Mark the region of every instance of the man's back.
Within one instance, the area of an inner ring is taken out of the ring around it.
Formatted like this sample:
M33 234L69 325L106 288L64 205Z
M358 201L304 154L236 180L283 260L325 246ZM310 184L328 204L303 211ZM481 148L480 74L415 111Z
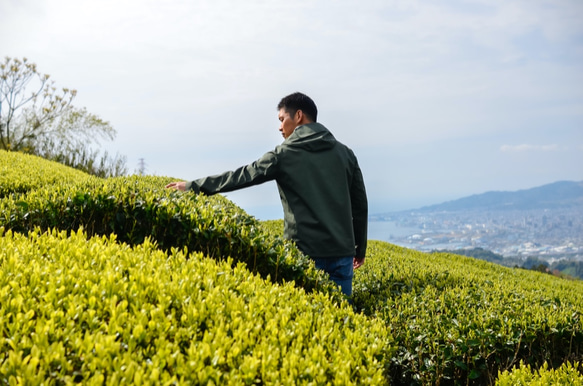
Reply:
M362 237L362 227L366 235L367 202L362 177L356 157L350 149L336 140L326 128L318 123L310 123L299 127L275 151L278 165L276 177L284 209L285 237L294 240L303 252L313 257L356 256L355 245L366 248L366 236Z

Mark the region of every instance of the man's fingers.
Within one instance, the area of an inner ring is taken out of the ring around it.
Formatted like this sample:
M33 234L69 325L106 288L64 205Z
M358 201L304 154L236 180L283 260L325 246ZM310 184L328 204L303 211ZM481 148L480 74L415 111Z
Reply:
M171 189L180 190L184 190L184 187L181 187L181 182L172 182L168 184L164 187Z
M362 258L360 259L355 257L353 261L353 269L356 269L360 267L364 264L364 260L366 259Z

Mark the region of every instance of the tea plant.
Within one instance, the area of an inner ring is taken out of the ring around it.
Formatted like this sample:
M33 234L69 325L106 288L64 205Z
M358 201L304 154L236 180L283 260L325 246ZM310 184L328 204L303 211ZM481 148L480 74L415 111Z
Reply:
M505 371L500 374L496 382L496 386L507 386L524 385L537 386L560 385L579 386L583 385L583 373L576 368L581 368L581 364L577 363L573 364L567 362L556 369L549 368L548 364L545 362L542 367L538 370L533 371L530 366L521 362L519 367L511 372Z
M309 292L316 288L333 293L340 300L341 294L323 272L315 269L313 262L305 256L290 242L280 237L271 235L252 217L220 195L210 197L168 190L163 187L173 179L162 177L145 177L133 176L105 179L91 178L76 183L52 185L15 196L7 197L0 201L0 225L18 232L26 233L37 227L45 230L53 228L70 231L83 227L90 236L116 234L119 241L134 245L140 244L147 238L155 241L159 248L167 251L174 247L203 252L208 256L221 260L230 257L236 262L243 262L253 271L276 282L292 281Z
M365 265L354 273L354 314L327 276L290 242L282 239L282 220L260 222L220 195L211 197L167 190L163 186L174 178L137 176L100 179L33 157L0 151L0 284L0 384L125 383L244 384L448 384L541 384L541 380L578 381L583 359L583 284L525 270L516 270L457 255L423 253L371 240Z
M555 367L567 361L581 361L583 357L583 283L579 281L568 281L534 272L510 269L490 263L456 255L422 253L372 240L364 269L357 270L355 278L354 304L362 313L380 318L389 326L398 346L397 354L391 361L393 383L454 384L461 382L471 384L493 384L499 371L510 369L521 360L534 366L541 366L545 361Z
M134 247L118 243L115 236L88 238L84 232L30 231L28 236L0 230L0 315L0 384L233 384L364 384L377 385L386 382L383 373L385 357L392 351L384 324L353 313L346 303L335 306L327 295L320 293L307 294L289 284L281 286L273 285L248 271L243 265L217 261L174 249L167 255L148 240Z
M0 199L10 194L27 192L34 189L41 188L56 184L65 184L74 182L83 181L91 177L80 171L55 162L48 161L39 157L16 152L9 152L4 150L0 150Z

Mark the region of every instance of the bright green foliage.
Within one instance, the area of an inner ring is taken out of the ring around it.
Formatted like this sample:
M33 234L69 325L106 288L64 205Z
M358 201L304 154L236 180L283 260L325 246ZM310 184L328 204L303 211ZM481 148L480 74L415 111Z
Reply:
M391 384L454 384L483 385L514 376L531 379L523 367L507 373L521 364L541 369L536 377L571 377L572 369L560 365L583 362L583 282L565 280L531 271L512 269L463 256L440 253L428 254L370 240L365 265L356 271L354 283L354 314L328 280L292 243L282 239L282 221L259 222L222 196L209 197L167 190L164 186L173 179L160 177L130 177L103 179L80 174L56 164L37 162L37 158L0 152L0 226L6 230L0 241L0 384L70 383L85 380L89 383L290 384L296 383L327 384L384 384L389 376Z
M546 361L541 368L533 372L530 366L521 362L520 367L510 372L506 371L500 374L496 384L498 386L515 386L519 385L542 386L554 385L559 386L563 385L568 386L579 386L583 385L583 373L577 370L578 367L581 368L581 364L577 363L573 364L569 363L565 363L559 369L549 369Z
M52 228L73 231L83 227L90 236L116 234L119 241L134 245L142 243L146 238L153 239L162 250L169 250L174 247L203 252L208 256L218 259L233 258L235 262L243 262L252 270L277 282L292 281L309 291L317 287L321 290L336 292L336 297L341 298L340 294L322 271L316 270L312 261L301 253L291 242L271 235L253 218L222 196L209 197L165 189L165 185L173 179L162 177L151 177L134 176L104 179L88 178L77 183L53 185L30 191L23 195L7 197L0 201L0 225L18 232L29 232L37 226L44 230Z
M492 383L500 370L510 369L522 360L537 367L548 361L555 367L568 360L579 361L583 360L583 282L564 280L535 272L509 268L457 255L417 252L385 243L372 241L364 268L355 273L355 306L366 314L376 316L387 323L399 347L397 354L391 361L394 382L407 384L415 380L423 384L452 384L456 382L482 384Z
M279 235L279 236L283 235L284 224L282 219L278 220L265 220L261 221L261 224L263 228L267 230L270 234L275 235Z
M37 156L23 154L16 152L9 152L4 150L0 150L0 199L12 193L20 193L57 184L66 184L76 182L84 181L90 178L87 174L55 162L48 161Z
M0 384L69 384L82 382L90 384L206 384L226 385L265 384L383 384L383 356L390 354L386 329L383 324L354 313L347 304L334 305L326 294L318 293L307 294L291 285L275 286L248 271L244 266L204 258L201 254L187 254L176 249L167 255L148 240L134 247L118 243L115 236L88 238L83 231L71 233L52 231L42 234L37 230L24 235L0 230Z

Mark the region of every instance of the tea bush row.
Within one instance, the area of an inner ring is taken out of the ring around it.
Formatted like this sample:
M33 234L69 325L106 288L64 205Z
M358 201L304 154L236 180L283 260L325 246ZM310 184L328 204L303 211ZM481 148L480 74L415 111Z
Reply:
M581 361L583 357L583 283L579 281L568 281L535 272L508 268L462 256L435 253L429 254L413 251L386 243L370 241L365 268L355 272L354 306L365 314L384 320L398 345L398 350L391 364L391 375L394 383L449 384L465 383L474 384L492 384L500 371L510 369L521 361L537 367L547 362L554 368L568 361Z
M365 266L356 272L354 306L374 321L380 318L395 337L398 350L393 356L376 356L374 360L385 361L385 367L390 369L392 384L492 384L499 372L511 369L522 360L536 368L548 362L555 368L568 361L580 361L582 349L581 336L582 289L580 283L564 281L527 271L516 271L473 259L441 254L425 254L378 242L371 242ZM207 197L168 191L162 187L171 179L156 177L134 177L103 180L86 176L68 177L67 173L41 184L22 179L17 183L10 182L18 173L1 173L0 190L7 192L0 201L0 225L31 236L39 233L34 227L45 230L59 228L75 235L78 229L85 228L86 236L115 234L114 240L138 247L144 243L174 256L177 247L186 251L201 251L215 259L227 261L235 270L242 269L237 262L244 262L251 270L281 283L292 280L309 291L318 288L327 306L334 304L343 306L324 275L290 243L281 239L281 221L259 223L223 197ZM384 332L377 337L376 344L384 344L386 337ZM34 171L23 170L23 174L34 176Z
M221 262L176 249L166 254L148 239L133 247L118 243L115 235L89 238L81 229L75 232L33 230L26 235L0 229L0 384L184 384L227 385L278 384L284 385L313 384L377 385L386 383L383 373L385 357L392 355L385 324L354 313L347 303L334 304L328 295L318 292L307 294L290 283L280 286L252 274L242 265L227 261Z
M0 200L0 224L11 230L26 233L38 226L44 230L53 228L70 231L83 227L89 236L115 234L120 242L137 245L149 237L163 250L186 247L190 251L199 251L217 259L233 258L235 262L244 262L251 270L277 282L292 281L309 291L318 288L323 291L334 292L339 301L342 297L323 272L316 270L312 261L305 256L289 241L271 235L251 216L220 195L209 197L188 192L177 192L163 188L171 179L164 177L143 177L134 176L104 179L92 178L72 183L53 184L17 195L12 195Z
M0 150L0 199L10 194L21 193L55 184L63 184L81 181L91 178L89 175L78 170L53 162L47 161L39 157L15 152L9 152L4 150Z
M547 362L538 370L533 371L530 365L525 365L522 361L516 370L511 371L504 371L499 377L496 382L496 386L514 386L519 385L542 386L556 385L583 386L583 373L577 369L582 367L579 363L572 364L568 362L562 365L556 370L548 367Z

